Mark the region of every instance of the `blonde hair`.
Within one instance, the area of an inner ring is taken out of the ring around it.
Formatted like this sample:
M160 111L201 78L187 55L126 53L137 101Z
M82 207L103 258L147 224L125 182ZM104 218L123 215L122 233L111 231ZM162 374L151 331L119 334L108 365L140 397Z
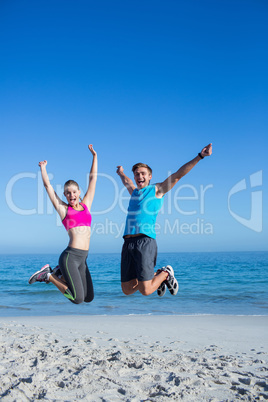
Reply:
M65 189L71 185L75 185L78 189L79 191L79 186L77 182L73 180L68 180L64 185L64 192L65 190Z

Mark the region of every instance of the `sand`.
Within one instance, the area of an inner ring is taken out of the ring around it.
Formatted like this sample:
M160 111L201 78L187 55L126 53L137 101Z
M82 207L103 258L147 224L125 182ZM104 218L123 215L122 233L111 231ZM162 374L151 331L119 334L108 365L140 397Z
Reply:
M268 368L267 364L268 324L268 316L258 317L254 316L63 316L59 317L22 317L0 318L1 335L0 398L4 401L34 401L40 399L51 401L178 401L255 401L268 399Z

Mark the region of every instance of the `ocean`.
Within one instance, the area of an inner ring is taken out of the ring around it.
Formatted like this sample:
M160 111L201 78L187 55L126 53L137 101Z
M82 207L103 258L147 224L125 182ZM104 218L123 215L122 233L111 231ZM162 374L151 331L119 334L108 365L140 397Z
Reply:
M237 315L268 315L268 252L206 252L202 253L158 253L157 268L167 265L172 265L179 283L179 293L174 297L167 291L165 297L159 298L156 293L145 297L137 292L131 296L126 296L122 293L120 283L120 254L89 254L87 262L93 279L95 295L93 302L89 304L74 305L69 301L51 284L40 283L28 284L28 280L32 273L41 268L44 264L48 263L53 267L57 265L58 255L53 254L9 255L0 255L0 270L1 290L0 317L17 316L81 315L206 315L210 314Z

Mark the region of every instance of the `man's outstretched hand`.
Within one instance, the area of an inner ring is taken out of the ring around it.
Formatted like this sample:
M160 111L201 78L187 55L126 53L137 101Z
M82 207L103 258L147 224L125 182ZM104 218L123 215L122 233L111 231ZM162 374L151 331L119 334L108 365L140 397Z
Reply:
M203 157L210 156L212 153L212 143L210 143L210 144L203 148L201 152L200 152L202 156Z
M118 166L117 167L116 173L119 175L123 174L124 170L122 166L120 165Z

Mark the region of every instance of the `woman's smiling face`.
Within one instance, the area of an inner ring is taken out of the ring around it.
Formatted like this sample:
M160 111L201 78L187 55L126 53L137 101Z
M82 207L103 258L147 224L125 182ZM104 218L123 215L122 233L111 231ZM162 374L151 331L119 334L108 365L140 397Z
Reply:
M65 188L64 194L67 200L69 205L73 207L79 204L79 197L81 192L77 186L75 185L70 185Z

